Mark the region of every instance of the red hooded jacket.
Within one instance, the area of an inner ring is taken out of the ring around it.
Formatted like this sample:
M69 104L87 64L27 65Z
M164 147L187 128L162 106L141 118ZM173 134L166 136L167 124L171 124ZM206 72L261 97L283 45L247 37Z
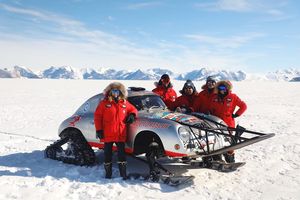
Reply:
M163 86L165 85L160 85L158 84L156 88L151 91L153 92L160 96L168 108L171 106L172 102L174 102L177 97L177 95L175 91L172 87L170 83L168 87Z
M219 82L218 82L215 88L215 93L212 99L211 105L210 108L210 113L220 118L230 127L235 127L235 121L231 114L234 114L240 116L246 111L247 107L246 103L240 99L237 95L231 92L232 88L231 82L227 81L221 81ZM227 87L228 93L225 97L221 98L218 94L218 86L222 84ZM239 107L237 111L235 112L236 107Z
M212 99L214 95L214 91L209 91L206 85L203 85L202 88L203 89L198 95L194 102L193 107L194 112L198 112L202 113L209 114L211 103Z
M128 115L132 113L137 117L137 109L125 99L127 95L127 91L126 91L125 87L118 85L120 83L111 83L105 90L106 98L101 101L95 111L94 116L94 121L96 130L103 130L104 134L104 139L101 139L101 141L108 142L126 142L127 130L125 121ZM122 92L122 96L120 98L118 102L116 102L107 95L111 89L117 87Z
M173 101L169 107L169 109L174 111L177 107L185 107L191 109L193 112L193 103L198 96L197 97L197 93L190 95L182 95L177 98L176 99L174 102Z

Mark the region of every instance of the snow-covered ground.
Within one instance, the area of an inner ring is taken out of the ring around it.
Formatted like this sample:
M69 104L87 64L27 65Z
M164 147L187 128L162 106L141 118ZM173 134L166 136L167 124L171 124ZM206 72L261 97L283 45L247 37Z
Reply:
M104 179L103 160L103 151L96 151L100 163L93 167L82 167L70 165L43 158L43 151L45 147L58 138L57 129L61 121L70 115L87 99L96 93L101 92L110 81L82 80L38 80L16 79L0 79L0 199L132 199L252 199L300 199L300 116L300 84L288 82L234 82L234 90L248 105L248 109L244 115L237 119L238 123L251 130L276 133L275 137L236 151L236 160L248 162L236 172L224 173L207 169L191 169L179 167L173 169L196 177L192 183L184 187L176 188L161 184L137 181L124 181L117 177L118 171L115 165L113 174L116 178L109 180ZM153 89L153 81L120 81L127 86L143 86L149 89ZM129 171L145 166L129 158ZM180 90L184 82L174 81L175 90ZM196 82L197 89L204 83Z

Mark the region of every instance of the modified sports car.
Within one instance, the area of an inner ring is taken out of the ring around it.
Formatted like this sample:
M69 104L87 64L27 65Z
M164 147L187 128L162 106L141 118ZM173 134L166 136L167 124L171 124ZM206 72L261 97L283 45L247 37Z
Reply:
M138 117L133 124L128 125L128 133L126 145L126 152L133 156L145 154L147 159L145 160L149 165L150 169L150 173L157 171L157 168L164 169L157 161L157 158L166 157L180 158L179 160L188 162L197 160L208 167L211 166L211 157L215 155L221 155L230 150L237 149L274 136L274 134L265 134L247 130L239 126L236 128L228 128L221 119L214 116L197 113L186 114L169 111L161 98L152 92L147 91L143 88L133 87L128 88L128 101L138 109ZM104 97L102 93L92 97L85 102L79 108L74 114L62 122L58 132L60 139L49 146L45 150L45 157L78 165L93 165L96 161L93 147L102 149L105 145L96 138L94 122L94 113L97 106Z

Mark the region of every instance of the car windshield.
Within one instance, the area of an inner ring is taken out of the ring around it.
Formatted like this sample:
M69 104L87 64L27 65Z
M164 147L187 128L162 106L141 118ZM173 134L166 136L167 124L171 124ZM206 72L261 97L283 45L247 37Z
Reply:
M144 110L152 108L163 108L163 110L166 106L160 97L155 95L146 95L144 96L138 96L128 97L128 101L132 104L139 110Z

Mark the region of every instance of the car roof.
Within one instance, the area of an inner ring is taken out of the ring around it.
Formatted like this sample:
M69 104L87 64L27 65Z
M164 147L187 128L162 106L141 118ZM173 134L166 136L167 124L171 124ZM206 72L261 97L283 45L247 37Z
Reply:
M151 95L156 95L156 94L150 91L145 91L147 90L141 91L136 91L128 90L128 97L140 96Z
M143 96L148 95L150 95L159 96L151 91L145 90L145 88L135 87L130 87L127 89L128 95L128 97ZM88 101L91 99L96 98L100 98L98 97L103 96L103 93L98 93L100 94L97 94L91 97Z

